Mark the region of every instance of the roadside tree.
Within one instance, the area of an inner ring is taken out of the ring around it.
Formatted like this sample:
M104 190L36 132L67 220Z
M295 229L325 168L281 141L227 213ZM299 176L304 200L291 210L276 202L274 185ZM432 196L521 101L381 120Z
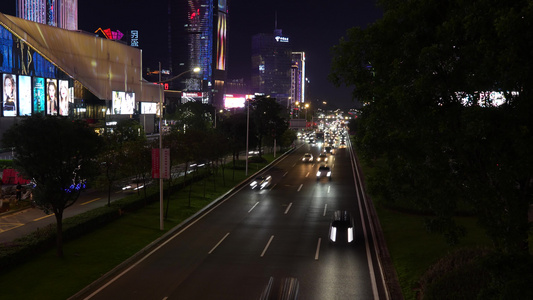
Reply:
M412 200L422 209L433 211L436 217L428 218L427 227L434 231L443 233L452 244L465 233L453 220L459 208L468 207L473 210L497 249L507 253L528 253L528 235L532 227L528 220L528 208L532 204L533 136L532 62L529 51L533 46L533 6L532 1L404 1L386 0L381 2L385 10L384 18L364 29L353 27L334 49L331 79L338 85L354 86L353 96L365 104L362 116L358 123L357 142L363 156L370 159L378 157L387 160L377 180L381 190L392 201Z
M60 117L44 117L40 115L34 115L30 117L24 117L22 121L12 126L3 136L3 146L14 148L14 165L25 177L31 179L35 185L33 192L33 198L37 206L46 213L53 212L55 216L57 225L57 253L58 257L63 257L63 246L62 223L64 210L75 203L79 196L80 192L85 186L85 181L94 176L97 168L94 164L100 140L96 133L83 122Z

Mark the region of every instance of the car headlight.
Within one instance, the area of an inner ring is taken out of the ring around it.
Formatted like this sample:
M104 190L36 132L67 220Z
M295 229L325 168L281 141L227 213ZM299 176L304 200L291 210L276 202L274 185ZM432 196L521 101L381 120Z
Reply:
M334 242L336 241L336 227L331 227L330 236L330 240Z
M330 170L327 174L327 177L330 177L331 176L331 172Z
M253 188L255 188L257 186L257 182L255 181L254 181L249 185Z
M321 173L319 170L316 175L318 177L320 177Z
M349 243L353 241L353 228L351 227L349 227L347 231L348 237L347 236L348 240L348 244Z

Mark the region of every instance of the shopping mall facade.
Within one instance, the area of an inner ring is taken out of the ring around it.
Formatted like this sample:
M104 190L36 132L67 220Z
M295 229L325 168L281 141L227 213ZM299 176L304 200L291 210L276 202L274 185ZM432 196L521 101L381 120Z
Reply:
M2 93L0 111L0 136L11 126L26 116L35 114L54 115L85 120L98 131L123 119L136 119L144 126L146 134L157 132L157 122L158 104L163 94L162 86L144 80L142 76L142 50L119 42L98 37L93 34L68 30L30 21L0 13L0 75L2 79L1 89Z

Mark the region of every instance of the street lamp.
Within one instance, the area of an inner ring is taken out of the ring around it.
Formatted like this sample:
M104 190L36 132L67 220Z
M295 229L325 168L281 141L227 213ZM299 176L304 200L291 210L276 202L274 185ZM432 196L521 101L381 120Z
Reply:
M247 124L246 143L246 153L245 172L245 176L248 176L248 168L249 150L249 111L250 99L246 99L247 105Z
M159 183L160 189L159 187L160 195L160 230L164 230L164 224L163 217L164 219L163 210L163 178L162 174L163 162L163 134L162 129L163 107L163 86L160 86L159 101L159 105L160 109L159 114ZM197 67L193 69L185 71L167 80L163 81L161 79L161 62L159 62L159 81L156 83L159 84L172 81L186 74L191 72L196 73L200 73L200 68Z
M306 127L307 129L307 112L309 107L309 103L305 103L304 108L305 106L305 113Z

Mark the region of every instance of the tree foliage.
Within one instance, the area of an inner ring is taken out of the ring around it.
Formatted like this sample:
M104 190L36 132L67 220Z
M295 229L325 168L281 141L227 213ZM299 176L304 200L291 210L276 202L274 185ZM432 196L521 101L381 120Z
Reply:
M250 102L251 106L250 117L251 122L254 122L255 128L255 133L259 142L260 154L261 155L261 149L264 136L274 139L280 138L288 127L288 124L284 109L276 100L275 98L265 97L256 97L256 100Z
M405 1L381 1L385 11L384 18L365 29L352 28L333 50L334 56L330 79L338 85L354 86L353 96L365 104L362 116L357 125L357 142L363 156L369 159L380 157L387 161L380 183L384 192L393 199L412 199L418 206L435 212L435 217L428 220L428 228L443 233L452 244L465 232L454 224L453 217L460 206L468 205L473 208L481 224L498 249L507 252L527 252L527 238L531 228L528 222L528 209L533 200L531 196L533 161L531 154L533 148L532 127L533 118L532 79L530 51L533 45L533 3L525 0L509 1L480 0L472 1L429 1L425 0ZM502 104L494 103L488 96L491 91L500 92L505 100Z
M53 212L56 218L57 226L57 256L63 256L62 243L62 220L64 210L75 203L79 196L80 192L85 186L85 180L95 175L96 168L93 164L96 156L100 141L96 133L83 122L57 117L46 117L36 115L23 118L21 122L12 126L3 136L3 145L14 148L14 165L25 177L31 179L35 185L33 192L33 198L37 205L46 213Z

